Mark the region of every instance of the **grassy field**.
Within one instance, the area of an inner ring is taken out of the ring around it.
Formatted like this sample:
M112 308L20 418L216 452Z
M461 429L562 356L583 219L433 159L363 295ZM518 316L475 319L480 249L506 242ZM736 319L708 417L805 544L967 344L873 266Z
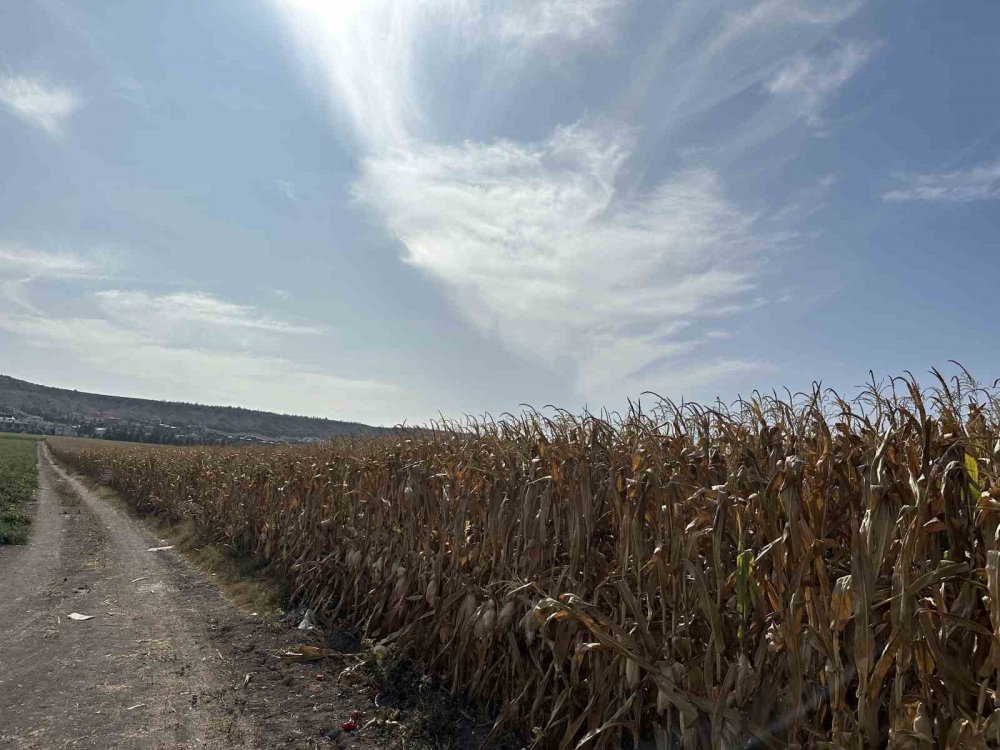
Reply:
M18 544L26 541L30 519L25 509L37 484L36 459L36 444L40 438L18 434L0 434L0 544Z
M502 724L521 731L540 750L611 750L645 736L662 748L984 748L1000 744L1000 392L962 377L924 390L909 378L874 384L847 400L828 390L712 405L658 403L653 410L609 417L527 413L495 423L454 425L413 437L347 441L312 447L159 448L57 438L49 442L59 459L113 488L140 510L188 520L209 538L262 560L323 618L352 622L422 670L443 677L454 691L496 707Z

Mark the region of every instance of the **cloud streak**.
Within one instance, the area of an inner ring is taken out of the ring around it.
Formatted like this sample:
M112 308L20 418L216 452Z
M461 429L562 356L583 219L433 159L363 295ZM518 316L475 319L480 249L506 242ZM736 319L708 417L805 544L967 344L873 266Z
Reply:
M391 414L404 414L412 397L393 384L380 379L340 377L286 356L275 355L290 338L325 335L324 328L288 319L257 306L234 303L211 294L192 291L158 294L137 290L104 289L83 297L71 295L75 308L80 301L92 309L76 316L61 317L31 295L32 281L60 282L60 296L83 281L105 280L107 264L98 255L93 258L70 252L51 252L14 244L0 244L0 333L18 340L23 350L45 350L44 360L77 372L127 377L138 395L250 407L379 423L392 419Z
M402 392L393 385L375 380L342 378L315 370L286 358L217 349L210 350L167 344L150 334L101 318L75 318L61 319L35 315L7 316L0 314L0 330L21 338L30 346L50 351L57 362L60 357L96 372L117 375L127 372L135 394L161 399L170 399L246 407L374 422L382 421L391 410L386 404L402 398Z
M98 270L98 265L92 261L74 253L56 253L23 246L0 243L0 276L16 276L20 278L36 278L41 277L60 278L85 276L95 274Z
M825 56L797 56L785 64L767 84L768 91L774 95L794 98L799 101L804 116L814 125L820 122L820 113L827 100L856 74L872 53L872 46L851 41Z
M671 336L695 320L733 309L755 287L753 254L764 240L754 235L755 218L737 209L727 198L717 176L709 170L687 170L635 196L623 191L619 182L633 142L628 132L577 125L557 130L549 140L529 145L507 141L446 147L425 145L366 160L357 195L380 214L406 249L406 260L444 283L461 311L484 331L498 334L512 348L547 362L572 361L584 391L604 381L628 377L674 345Z
M434 120L424 108L420 94L422 69L434 55L446 55L451 62L481 61L484 54L498 67L526 62L542 51L550 57L567 48L609 35L622 0L520 0L508 3L494 3L483 0L434 0L418 3L407 0L272 0L290 30L308 80L348 123L368 148L377 149L410 142L417 138L433 135Z
M220 331L247 331L279 334L314 335L322 333L320 328L295 324L274 318L255 307L231 303L208 294L196 292L181 292L164 295L156 295L141 291L105 290L97 292L94 296L102 310L111 317L148 330L166 333L190 327Z
M494 25L501 40L516 43L533 48L547 40L566 40L575 42L606 36L613 31L615 17L622 5L622 0L516 0L505 4L486 5L485 18L480 19L482 23Z
M906 202L911 201L957 203L1000 200L1000 160L976 166L967 170L936 174L916 175L906 179L907 186L883 193L883 200L890 202Z
M708 55L714 55L729 46L740 41L786 30L790 27L803 26L828 27L840 23L858 11L864 5L863 0L846 0L834 3L823 0L762 0L740 10L724 13L719 31L707 49Z
M63 87L46 85L40 81L21 76L8 76L0 78L0 102L20 118L54 136L61 134L63 123L80 105L80 101L76 94Z
M433 70L462 69L464 86L489 88L495 99L524 80L536 81L548 62L598 48L615 34L626 13L618 0L535 0L502 4L463 0L324 3L313 0L273 0L289 29L306 76L358 138L360 171L354 195L401 243L404 260L438 282L463 316L513 350L556 368L567 368L584 396L621 384L638 387L674 372L667 382L688 383L682 373L715 378L729 365L739 372L760 364L733 358L694 362L718 339L703 333L709 322L747 308L759 283L764 253L782 242L765 217L743 208L726 188L726 175L706 159L653 176L643 174L644 131L626 121L581 113L526 139L502 136L464 140L444 137L428 101L434 101ZM752 91L761 100L732 141L745 152L804 118L815 125L824 106L868 58L869 47L848 41L823 57L811 53L822 36L859 9L861 1L833 4L816 0L764 0L731 13L725 3L680 2L663 14L670 23L639 69L635 86L618 94L618 113L645 112L654 81L663 110L656 113L659 138L676 142L708 112Z
M64 362L72 371L117 376L126 374L137 395L259 408L381 423L394 413L405 413L408 396L400 388L383 380L337 376L285 356L275 355L290 336L315 336L325 333L323 328L291 321L255 306L238 304L199 291L156 294L143 291L106 289L83 298L93 310L62 318L30 298L24 277L64 281L99 278L100 265L78 256L0 245L0 333L19 339L25 350L44 350L46 363Z

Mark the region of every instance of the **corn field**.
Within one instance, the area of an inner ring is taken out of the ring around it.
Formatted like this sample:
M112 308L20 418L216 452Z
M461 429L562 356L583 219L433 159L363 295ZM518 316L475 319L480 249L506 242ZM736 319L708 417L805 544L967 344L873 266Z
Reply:
M445 679L454 690L496 707L501 727L519 730L539 748L603 748L654 740L659 748L982 748L1000 745L1000 395L963 375L922 390L912 378L873 383L848 400L830 391L755 397L726 407L662 402L618 416L527 413L485 423L445 424L420 433L310 447L254 448L160 448L55 438L49 441L56 458L113 488L139 509L193 520L206 536L262 558L309 605L332 620L347 619L424 669Z

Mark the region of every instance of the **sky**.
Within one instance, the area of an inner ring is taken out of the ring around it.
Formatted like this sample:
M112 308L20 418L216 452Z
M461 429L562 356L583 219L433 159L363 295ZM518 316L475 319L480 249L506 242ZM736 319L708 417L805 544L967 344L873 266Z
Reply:
M955 359L989 382L999 376L1000 252L1000 2L977 0L910 3L812 0L316 0L123 2L26 0L0 10L0 373L50 385L121 395L232 405L385 424L518 411L523 406L618 410L647 393L703 401L821 383L849 392L875 374L926 373Z

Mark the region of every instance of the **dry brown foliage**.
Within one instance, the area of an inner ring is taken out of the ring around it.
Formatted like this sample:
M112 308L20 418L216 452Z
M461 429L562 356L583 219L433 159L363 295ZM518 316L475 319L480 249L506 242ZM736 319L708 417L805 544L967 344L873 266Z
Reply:
M1000 729L1000 484L1000 397L963 375L922 392L911 378L870 386L851 402L824 391L784 398L760 395L727 408L659 402L654 410L613 418L530 413L493 422L442 426L427 434L307 448L165 448L51 439L57 457L116 489L136 506L194 520L209 535L267 560L313 608L331 618L348 615L372 637L383 638L422 668L445 677L455 689L498 707L503 725L522 730L542 748L607 747L645 735L662 747L958 748L996 746Z

